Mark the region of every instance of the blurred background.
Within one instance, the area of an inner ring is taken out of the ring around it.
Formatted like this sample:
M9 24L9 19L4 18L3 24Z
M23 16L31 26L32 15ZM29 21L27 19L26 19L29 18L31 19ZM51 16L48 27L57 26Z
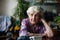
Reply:
M38 5L38 6L41 6L45 10L43 12L44 12L44 15L43 16L49 25L51 26L52 29L52 28L55 36L60 36L59 32L60 33L60 0L0 0L0 16L10 16L10 17L13 17L11 18L12 21L11 21L11 24L14 24L10 26L10 29L9 29L11 33L14 34L14 39L16 39L18 37L18 34L20 29L21 21L23 18L27 18L27 14L26 14L26 11L28 7L33 5ZM13 20L12 19L13 19Z

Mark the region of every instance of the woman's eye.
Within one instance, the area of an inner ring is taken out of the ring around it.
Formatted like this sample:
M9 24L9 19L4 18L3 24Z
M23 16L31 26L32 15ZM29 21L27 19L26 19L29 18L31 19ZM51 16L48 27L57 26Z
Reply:
M33 14L30 15L33 16Z

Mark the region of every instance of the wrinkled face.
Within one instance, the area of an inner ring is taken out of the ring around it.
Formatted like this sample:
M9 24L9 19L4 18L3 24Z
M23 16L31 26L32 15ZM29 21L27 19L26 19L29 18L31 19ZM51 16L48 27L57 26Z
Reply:
M34 24L38 23L40 21L41 17L40 12L30 12L30 14L28 15L31 23Z

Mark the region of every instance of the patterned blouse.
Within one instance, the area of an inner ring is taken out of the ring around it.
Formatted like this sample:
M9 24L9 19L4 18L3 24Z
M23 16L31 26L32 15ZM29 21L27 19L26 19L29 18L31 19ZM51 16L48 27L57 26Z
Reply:
M40 22L35 26L34 24L34 26L30 23L28 18L24 19L23 19L21 23L21 28L19 34L19 36L28 36L30 31L30 33L35 33L39 34L40 33L41 34L45 32L46 30L42 22Z

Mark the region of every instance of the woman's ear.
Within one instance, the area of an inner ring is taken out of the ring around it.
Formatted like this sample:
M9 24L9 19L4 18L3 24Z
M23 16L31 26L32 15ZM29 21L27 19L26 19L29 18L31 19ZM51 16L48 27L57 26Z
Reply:
M44 19L44 16L43 15L39 16L43 19Z
M44 15L43 17L44 13L42 11L41 14L41 18L44 18Z

